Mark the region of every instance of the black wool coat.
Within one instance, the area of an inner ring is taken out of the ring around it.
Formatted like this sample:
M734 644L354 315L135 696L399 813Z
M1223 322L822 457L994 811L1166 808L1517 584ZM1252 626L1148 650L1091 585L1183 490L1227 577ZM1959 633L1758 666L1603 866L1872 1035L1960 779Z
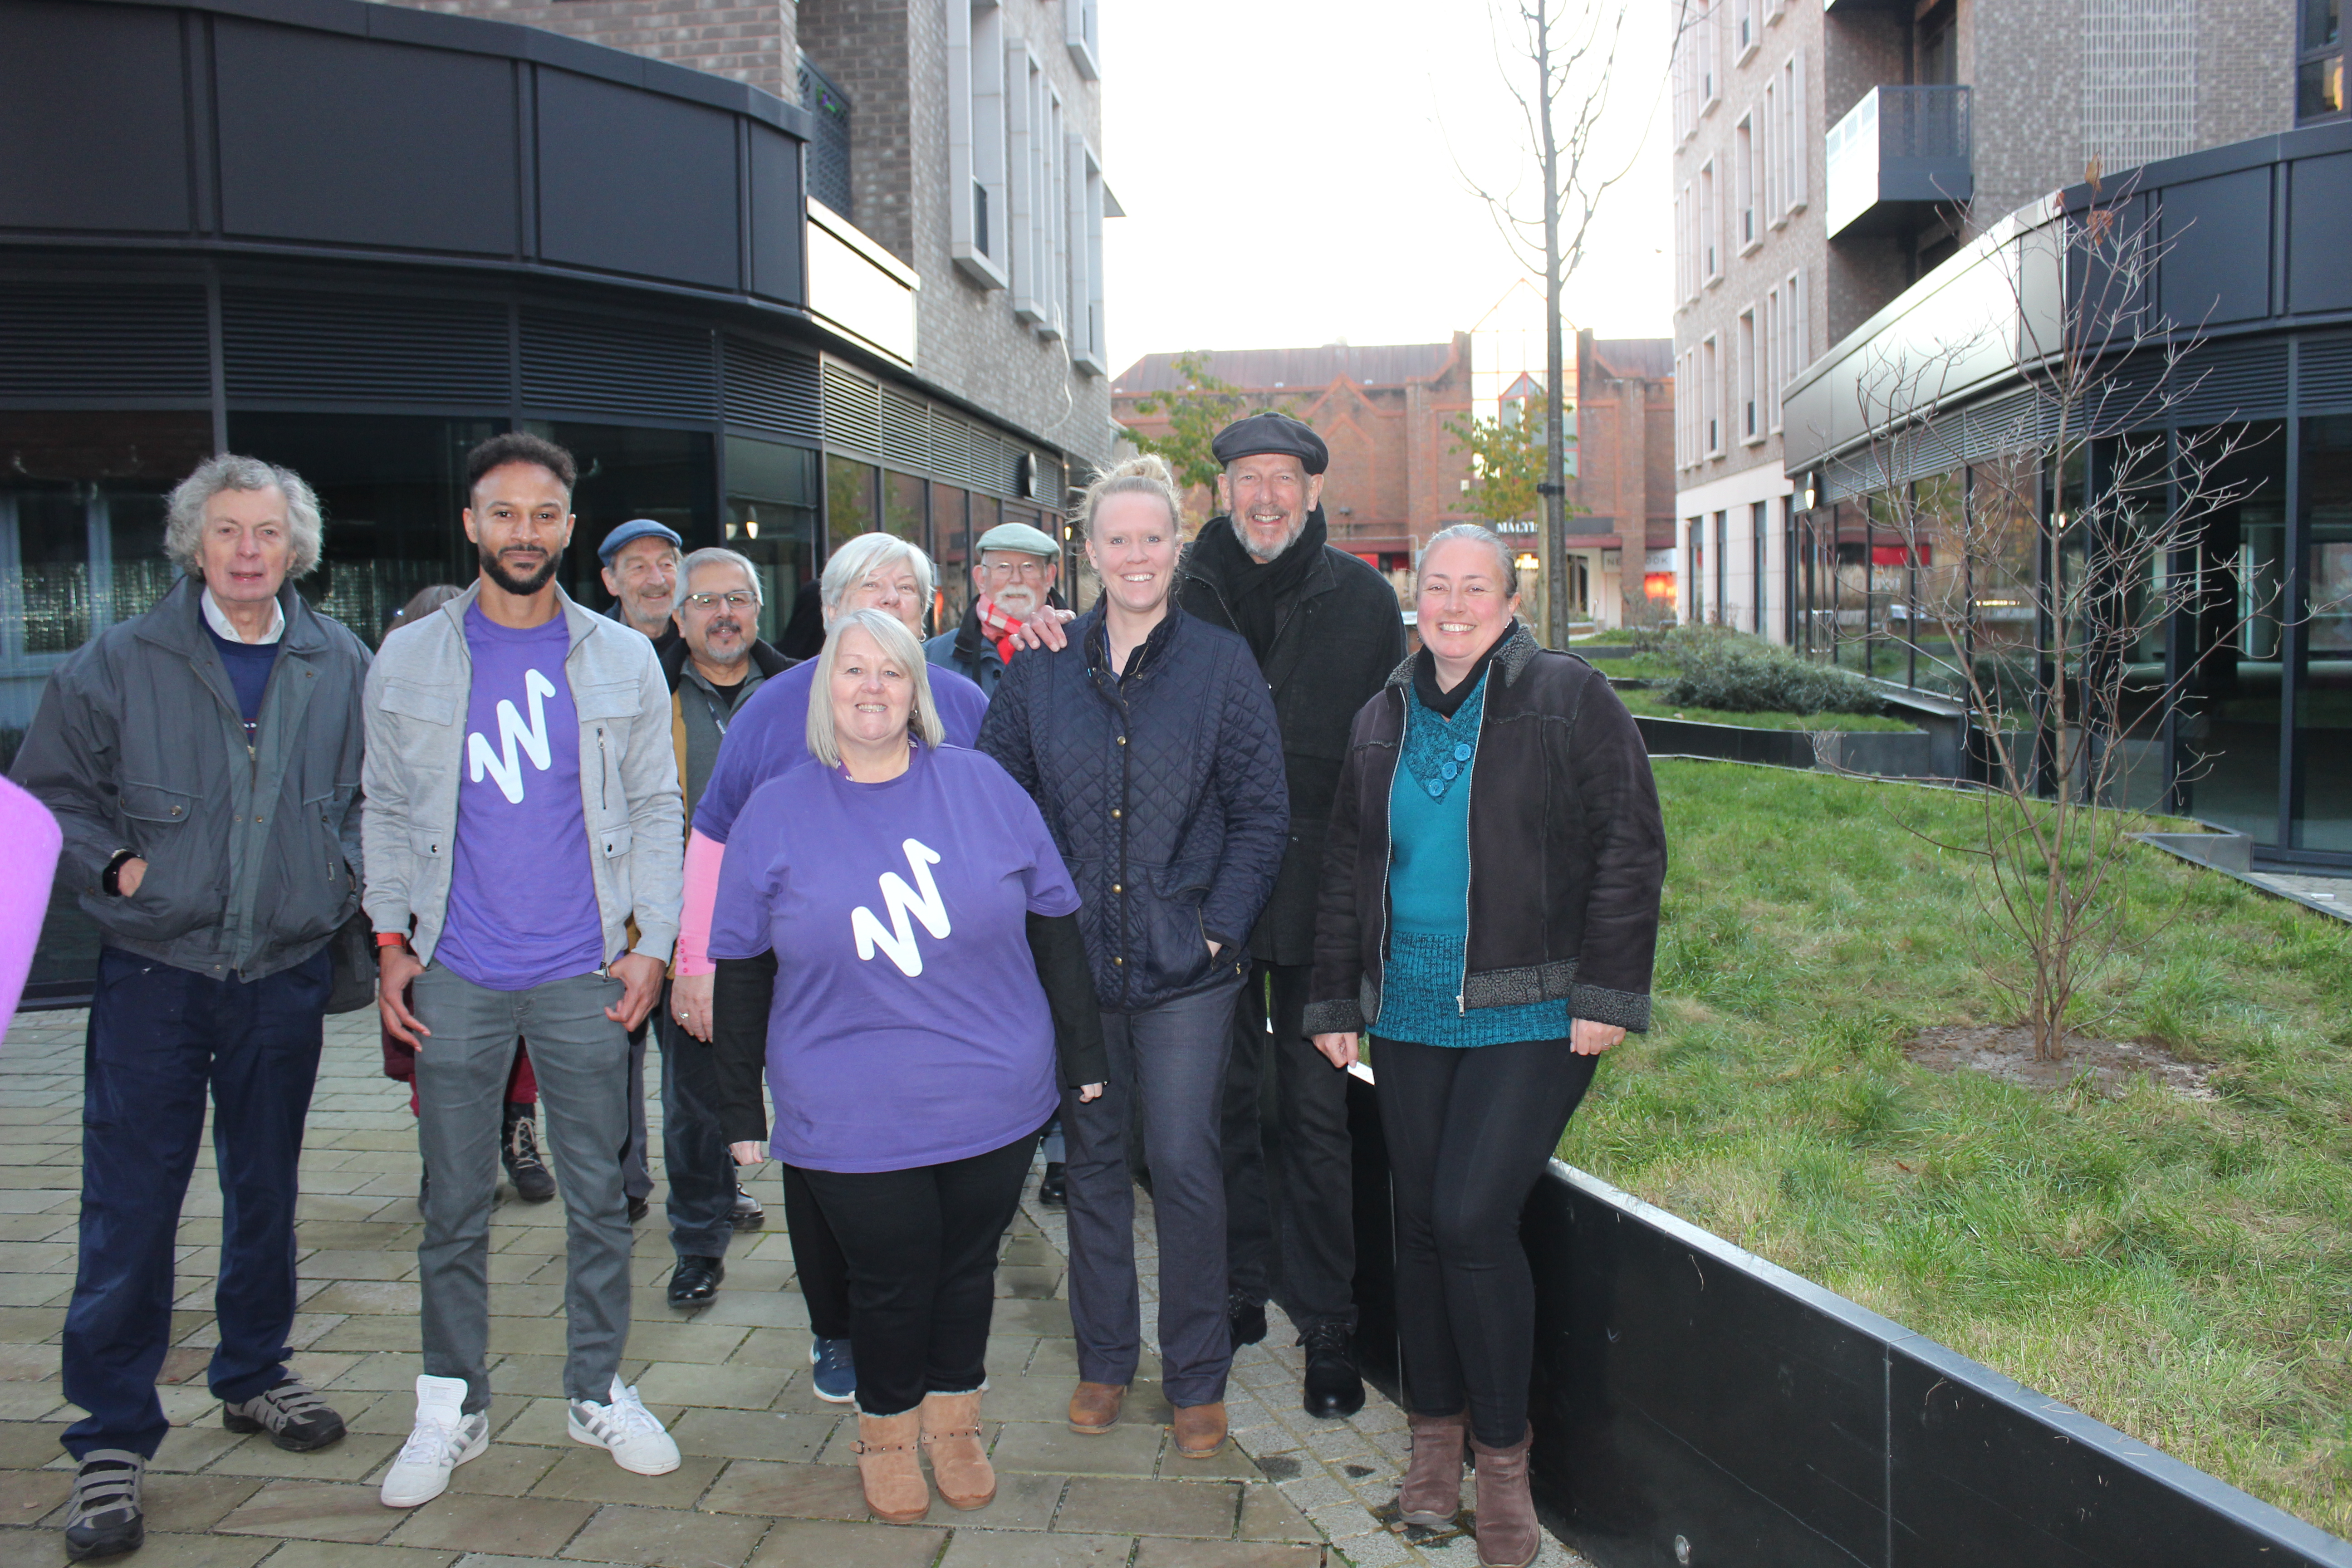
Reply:
M1287 773L1290 822L1280 873L1266 907L1249 938L1250 953L1260 962L1303 966L1313 963L1318 898L1328 827L1349 747L1351 721L1404 657L1407 644L1394 587L1376 569L1355 556L1326 544L1295 597L1278 607L1276 637L1261 673L1273 701ZM1189 613L1214 626L1231 629L1230 588L1194 551L1189 552L1178 599ZM1230 520L1220 516L1203 526L1230 529Z
M1247 960L1240 944L1257 919L1281 864L1288 818L1282 751L1273 709L1244 639L1171 607L1123 682L1105 667L1102 605L1070 624L1065 648L1018 652L993 695L977 742L1035 798L1083 901L1078 916L1102 1008L1134 1013L1232 979ZM1206 947L1212 939L1223 946L1213 961Z
M1637 726L1604 679L1580 657L1543 649L1522 626L1496 649L1488 672L1467 813L1471 882L1462 1005L1465 1009L1566 1000L1571 1016L1646 1031L1666 850L1662 816L1645 748ZM1413 661L1406 661L1355 718L1350 749L1328 838L1306 1029L1309 1033L1377 1031L1389 918L1390 797L1401 753Z

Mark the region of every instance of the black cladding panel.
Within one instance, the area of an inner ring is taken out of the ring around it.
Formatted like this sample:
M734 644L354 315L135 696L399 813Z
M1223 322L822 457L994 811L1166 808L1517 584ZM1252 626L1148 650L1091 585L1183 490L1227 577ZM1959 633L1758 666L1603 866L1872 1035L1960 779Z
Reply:
M2352 153L2297 160L2291 167L2288 275L2288 309L2294 313L2352 308Z
M13 0L0 9L0 229L184 232L192 226L181 21L177 12L142 7L46 4L39 0Z
M224 230L234 235L480 255L511 255L517 249L515 65L502 58L220 18L215 27Z
M540 252L550 262L731 289L740 285L735 118L722 111L553 68L538 70Z
M755 121L750 125L752 267L751 292L789 304L803 303L801 249L804 205L802 193L801 143Z
M2160 194L2162 256L2158 265L2163 312L2179 328L2187 329L2262 318L2269 312L2271 261L2271 171L2267 165L2163 187Z

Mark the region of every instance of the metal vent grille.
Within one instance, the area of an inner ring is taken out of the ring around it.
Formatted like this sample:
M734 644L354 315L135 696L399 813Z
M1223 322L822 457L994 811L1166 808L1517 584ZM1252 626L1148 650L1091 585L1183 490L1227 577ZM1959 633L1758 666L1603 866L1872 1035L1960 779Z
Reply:
M2198 424L2284 413L2287 396L2286 352L2284 343L2272 341L2204 346L2189 354L2173 377L2180 397L2171 415L2177 424Z
M254 401L409 403L501 409L510 403L507 308L503 303L267 290L225 290L222 304L226 383L230 397Z
M823 430L817 361L813 356L771 346L730 334L724 338L725 374L724 400L726 423L731 427L781 437L793 441L813 445L820 443Z
M0 287L0 402L20 406L84 400L181 401L205 405L211 394L205 292L198 287L138 285L110 287L21 283Z
M709 421L719 414L712 334L709 331L664 326L606 316L593 317L527 310L521 315L522 401L529 409L687 421Z
M880 417L879 387L829 362L822 366L822 397L824 442L827 447L872 457L880 455Z
M811 112L816 122L816 135L807 147L807 180L810 195L846 217L855 219L851 174L851 123L854 106L848 96L803 56L798 61L798 83L802 105Z
M2305 406L2352 405L2352 338L2317 341L2306 340L2301 344L2298 371L2298 395Z
M935 412L931 420L929 469L936 478L969 488L983 487L985 473L977 461L977 434L971 426L949 416Z
M880 394L880 449L885 461L903 469L919 473L929 471L930 413L929 405L885 389Z

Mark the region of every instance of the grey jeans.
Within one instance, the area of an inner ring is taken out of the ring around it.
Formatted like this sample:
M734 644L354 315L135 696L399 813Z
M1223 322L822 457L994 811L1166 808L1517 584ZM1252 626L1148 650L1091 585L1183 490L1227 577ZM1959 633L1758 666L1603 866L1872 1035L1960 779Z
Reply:
M413 1011L431 1033L415 1060L419 1140L430 1182L419 1252L424 1371L429 1375L466 1379L467 1413L488 1408L488 1231L499 1167L505 1081L518 1034L528 1040L566 1213L567 1396L607 1402L630 1327L632 1245L618 1153L628 1138L628 1033L604 1013L624 994L621 982L601 973L568 978L515 993L477 986L436 963L415 981Z
M1125 1385L1132 1380L1139 1359L1140 1306L1133 1242L1133 1189L1129 1163L1129 1117L1139 1103L1146 1162L1151 1173L1160 1268L1159 1336L1164 1392L1172 1404L1187 1406L1223 1400L1232 1357L1226 1307L1226 1226L1222 1155L1221 1109L1238 982L1231 981L1143 1012L1102 1014L1110 1071L1102 1096L1084 1104L1066 1089L1061 1118L1066 1139L1071 1305L1081 1380Z

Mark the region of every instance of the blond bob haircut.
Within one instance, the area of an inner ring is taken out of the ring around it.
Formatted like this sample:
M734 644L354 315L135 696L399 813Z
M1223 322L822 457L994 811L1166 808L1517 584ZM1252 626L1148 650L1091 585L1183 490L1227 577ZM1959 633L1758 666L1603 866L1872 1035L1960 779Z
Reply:
M807 711L806 738L809 752L828 767L839 767L841 760L834 720L831 683L843 637L852 629L862 629L874 638L887 661L902 666L912 679L914 698L909 727L927 747L937 749L944 740L944 729L936 709L922 648L902 622L882 610L866 607L837 616L817 658Z
M919 597L928 604L934 594L935 574L932 564L923 551L908 542L888 533L877 531L858 535L839 547L830 555L820 580L820 600L825 611L836 610L846 592L868 575L896 563L902 558L909 563L917 579Z
M1092 539L1098 507L1108 499L1121 494L1151 494L1168 509L1171 528L1181 536L1182 522L1181 500L1170 466L1161 457L1147 454L1130 458L1099 473L1083 493L1077 511L1081 535Z
M1432 535L1415 557L1416 586L1420 571L1431 553L1442 543L1456 541L1473 541L1483 544L1494 552L1497 561L1498 584L1503 586L1508 598L1516 598L1520 592L1516 559L1509 545L1496 533L1483 525L1465 522L1446 527Z
M215 496L229 491L249 492L278 489L286 501L290 553L288 579L303 578L317 565L321 551L323 528L320 506L311 488L293 470L254 458L226 453L205 459L173 490L168 503L163 552L189 576L203 577L202 539L206 506Z

